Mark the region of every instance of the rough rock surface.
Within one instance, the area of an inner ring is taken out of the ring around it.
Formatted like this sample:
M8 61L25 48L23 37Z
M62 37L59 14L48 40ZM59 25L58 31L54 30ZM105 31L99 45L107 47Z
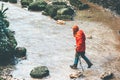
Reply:
M49 71L47 67L45 66L39 66L41 67L37 67L33 69L30 73L31 77L36 78L41 78L45 77L49 75Z

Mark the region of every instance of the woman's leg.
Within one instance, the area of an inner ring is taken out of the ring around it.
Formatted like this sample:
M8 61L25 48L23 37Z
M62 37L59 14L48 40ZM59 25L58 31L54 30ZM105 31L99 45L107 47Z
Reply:
M78 64L80 54L76 53L75 55L74 64L69 66L72 67L70 68L76 69Z
M89 68L93 65L90 61L85 55L85 52L81 52L83 53L80 53L81 57L85 60L88 65L88 69Z

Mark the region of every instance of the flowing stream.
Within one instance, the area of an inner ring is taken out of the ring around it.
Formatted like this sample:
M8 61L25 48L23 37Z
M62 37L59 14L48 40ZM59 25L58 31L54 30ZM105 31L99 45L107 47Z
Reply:
M92 40L87 38L86 43L87 48L86 53L88 57L93 63L94 64L91 69L87 69L87 65L82 59L82 64L84 68L87 73L87 77L83 78L77 80L99 80L98 76L103 70L100 66L105 62L106 62L110 59L114 58L116 55L116 50L114 45L113 47L113 44L117 44L116 38L114 36L111 29L110 29L101 23L82 21L77 21L79 20L71 21L66 21L65 25L61 25L56 23L56 21L47 16L42 15L41 12L31 12L24 9L14 4L6 3L3 4L10 9L7 12L8 19L10 22L10 26L9 28L15 31L15 37L18 43L18 46L27 48L27 59L25 60L20 61L19 63L15 65L15 69L10 73L14 76L12 77L22 80L37 80L30 77L30 72L34 67L41 66L47 66L50 72L50 76L46 78L38 80L70 80L69 75L70 74L75 71L70 68L69 65L73 64L74 56L75 51L74 50L75 41L72 34L72 30L71 27L75 24L79 24L80 28L84 30L86 34L86 36L92 36ZM79 71L82 68L78 65Z

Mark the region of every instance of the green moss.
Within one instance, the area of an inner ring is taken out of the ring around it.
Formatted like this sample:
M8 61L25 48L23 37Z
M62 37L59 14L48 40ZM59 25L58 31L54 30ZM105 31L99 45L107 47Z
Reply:
M29 4L33 2L33 0L21 0L21 3L22 7L26 7L30 5Z
M47 4L45 1L40 1L42 2L36 1L38 2L34 2L29 5L28 10L37 11L41 11L45 9Z
M62 8L66 8L66 6L64 5L47 5L45 10L44 10L47 14L53 18L54 17L57 15L57 10Z
M49 75L49 71L47 67L45 66L39 66L41 67L37 67L32 70L30 74L32 76L30 77L37 78L41 78L45 77Z
M62 8L57 11L57 15L71 15L71 17L74 13L74 10L69 7L67 8Z

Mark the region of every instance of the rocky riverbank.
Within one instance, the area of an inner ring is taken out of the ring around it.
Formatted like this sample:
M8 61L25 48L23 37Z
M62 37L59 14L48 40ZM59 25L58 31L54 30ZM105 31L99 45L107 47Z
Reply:
M119 40L117 39L119 35L118 36L119 24L119 17L114 15L110 12L98 6L91 3L88 4L92 7L87 10L79 11L75 11L77 12L74 21L68 21L64 22L67 24L63 25L56 24L56 21L55 21L48 17L41 15L41 13L37 12L30 12L23 9L13 4L6 3L6 4L10 9L8 13L6 14L10 17L9 18L11 25L11 29L14 29L16 32L16 38L19 44L17 45L21 45L26 47L29 53L26 60L21 61L20 63L15 66L15 68L12 68L12 72L8 75L12 76L14 79L16 78L20 79L31 80L29 73L33 68L34 67L40 65L45 65L49 68L50 72L50 77L44 80L69 80L69 76L68 75L74 71L69 68L69 65L73 63L73 59L74 49L73 44L74 46L74 40L72 36L71 26L76 23L80 26L80 28L84 30L87 36L92 36L92 38L91 39L87 39L86 44L87 42L87 55L91 60L94 64L91 69L86 69L86 65L83 60L83 66L85 70L85 73L84 73L86 77L82 78L84 80L100 80L100 76L99 75L103 72L107 70L111 70L115 75L116 78L112 79L115 80L119 80L119 65L118 67L119 59L119 52L118 48ZM46 47L45 45L50 45ZM112 67L115 65L117 67ZM117 26L118 27L113 27L113 26ZM81 78L76 79L80 80ZM13 15L11 14L15 14L15 16ZM81 69L79 65L80 71ZM115 58L118 57L117 59Z
M116 40L117 38L117 44L114 44L115 47L117 52L118 53L116 57L110 60L104 64L103 65L102 67L106 68L104 69L106 70L110 70L118 76L112 80L118 80L120 79L119 75L120 77L119 73L120 71L119 66L120 68L119 62L120 62L119 58L120 60L120 53L119 55L120 48L119 50L120 44L120 36L119 38L120 34L119 32L120 26L120 22L119 24L120 20L120 16L116 14L108 9L104 8L101 6L99 6L95 4L91 3L85 0L81 0L84 2L88 4L90 5L88 6L91 6L89 10L79 11L77 11L77 15L79 16L76 16L76 19L91 21L100 22L100 23L102 22L105 26L106 24L108 28L112 29L112 30L115 35ZM99 4L102 5L102 4L103 3ZM90 1L92 2L92 0ZM81 12L81 16L80 14Z

